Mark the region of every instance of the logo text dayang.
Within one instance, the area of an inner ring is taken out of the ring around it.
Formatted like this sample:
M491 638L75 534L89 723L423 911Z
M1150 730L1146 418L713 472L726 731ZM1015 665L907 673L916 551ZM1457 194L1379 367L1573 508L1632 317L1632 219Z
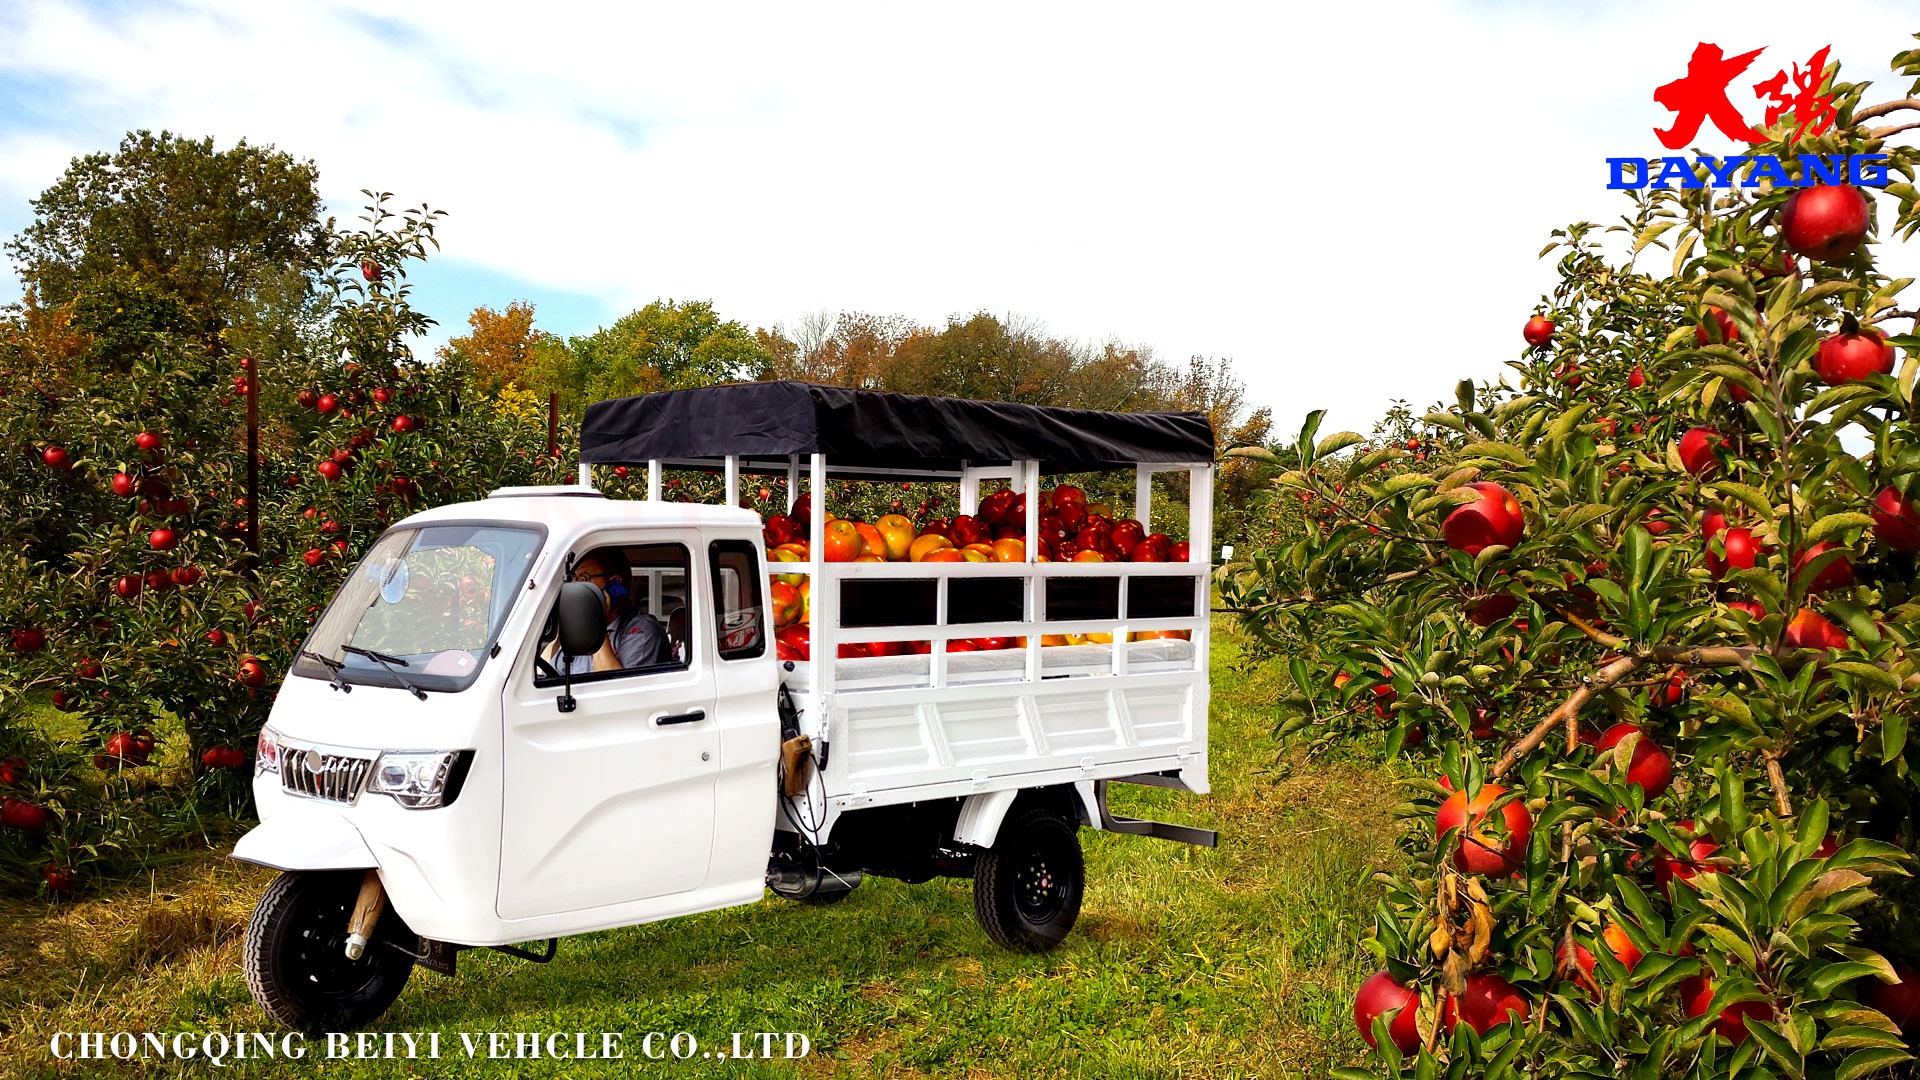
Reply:
M1803 154L1783 159L1775 155L1751 154L1723 156L1608 157L1610 190L1790 187L1845 184L1881 188L1888 186L1888 154L1836 155ZM1716 43L1698 43L1688 61L1685 76L1655 88L1652 100L1674 114L1669 127L1652 129L1667 150L1678 150L1690 143L1709 122L1729 139L1755 144L1768 140L1766 132L1751 125L1728 92L1765 48L1729 56ZM1820 137L1832 127L1839 115L1831 88L1830 47L1821 47L1806 60L1751 84L1751 90L1764 104L1764 123L1770 127L1790 116L1795 122L1786 143Z
M1889 182L1886 154L1841 155L1804 155L1796 157L1801 169L1798 177L1791 175L1782 159L1773 155L1735 155L1721 158L1711 157L1608 157L1609 189L1622 190L1679 188L1683 189L1757 187L1763 182L1780 187L1850 184L1863 187L1886 187Z

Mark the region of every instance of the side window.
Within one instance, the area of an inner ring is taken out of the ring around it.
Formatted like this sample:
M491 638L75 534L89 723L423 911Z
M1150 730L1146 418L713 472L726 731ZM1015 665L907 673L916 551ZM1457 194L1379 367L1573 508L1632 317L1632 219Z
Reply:
M764 653L764 622L761 605L761 579L756 551L751 543L744 541L716 541L710 545L710 551L719 656L723 660L738 660L759 657Z
M560 657L556 629L550 609L542 635L535 685L558 685L563 661L574 680L590 680L638 673L685 669L692 654L688 638L690 553L685 545L674 543L593 546L573 554L573 579L588 581L602 589L607 605L606 635L599 650L591 656Z

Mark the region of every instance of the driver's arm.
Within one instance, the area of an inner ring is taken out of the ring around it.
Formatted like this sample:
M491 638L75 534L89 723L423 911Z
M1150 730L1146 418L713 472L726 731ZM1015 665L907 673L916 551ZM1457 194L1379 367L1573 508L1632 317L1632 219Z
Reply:
M623 666L615 651L610 637L604 637L600 649L593 654L591 670L595 672L618 670Z

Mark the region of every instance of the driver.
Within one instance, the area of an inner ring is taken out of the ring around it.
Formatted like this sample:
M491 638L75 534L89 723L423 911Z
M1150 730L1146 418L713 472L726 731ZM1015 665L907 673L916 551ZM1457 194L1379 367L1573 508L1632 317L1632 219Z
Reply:
M607 635L599 650L590 656L569 657L569 674L581 674L646 666L655 663L661 654L665 633L659 621L649 613L636 610L634 599L621 576L609 570L621 563L614 553L595 551L582 556L574 565L573 580L591 582L602 591L606 607Z

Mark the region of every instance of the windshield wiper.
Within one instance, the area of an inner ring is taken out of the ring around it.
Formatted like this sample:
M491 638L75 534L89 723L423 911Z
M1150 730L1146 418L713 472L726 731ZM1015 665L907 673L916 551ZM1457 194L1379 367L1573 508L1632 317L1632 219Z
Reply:
M341 673L344 666L341 661L319 654L310 650L302 649L299 654L305 658L311 659L323 665L328 671L332 688L339 691L350 693L352 686L343 679Z
M427 694L406 680L397 668L410 666L408 661L403 658L392 656L372 650L350 645L341 646L343 652L359 655L375 661L392 673L403 688L420 700L427 700Z

